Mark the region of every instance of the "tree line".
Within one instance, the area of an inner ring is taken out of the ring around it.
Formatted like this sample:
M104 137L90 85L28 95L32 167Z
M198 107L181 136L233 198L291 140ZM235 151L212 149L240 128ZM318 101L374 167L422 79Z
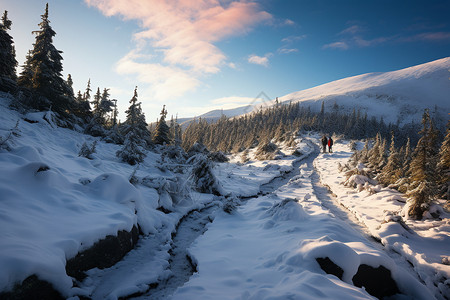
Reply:
M422 119L422 128L419 133L420 137L415 148L411 148L410 140L405 144L400 147L396 147L396 137L393 131L391 134L390 145L387 149L387 140L378 133L372 147L369 146L369 141L367 140L362 150L355 152L352 158L353 166L359 162L363 163L371 169L374 173L374 177L379 183L404 193L411 201L409 208L408 214L414 218L421 219L425 211L427 211L432 201L438 199L447 199L447 205L450 204L450 120L447 124L446 133L442 143L439 142L439 132L436 128L428 110L425 110Z

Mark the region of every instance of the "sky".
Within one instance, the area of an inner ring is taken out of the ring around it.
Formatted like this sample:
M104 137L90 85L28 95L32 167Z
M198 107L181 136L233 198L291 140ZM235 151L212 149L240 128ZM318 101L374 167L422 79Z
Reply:
M254 100L259 94L271 99L346 77L367 73L392 71L450 56L450 0L400 1L390 0L366 1L334 0L246 0L242 1L222 0L0 0L0 11L6 10L13 24L10 33L13 37L19 66L24 63L26 54L34 42L32 31L37 30L47 2L49 3L49 18L56 33L54 45L63 52L64 77L70 73L73 79L75 92L84 91L90 78L92 90L109 88L111 97L117 100L122 121L136 85L147 122L155 122L164 104L170 116L193 117L214 109L227 109L266 100Z

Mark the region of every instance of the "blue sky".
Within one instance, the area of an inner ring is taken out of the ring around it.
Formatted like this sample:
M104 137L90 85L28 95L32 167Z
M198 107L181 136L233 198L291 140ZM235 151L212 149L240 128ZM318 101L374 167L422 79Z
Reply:
M117 98L122 120L136 84L148 123L156 119L164 103L170 113L180 117L195 116L213 109L234 107L251 103L255 96L263 92L272 98L350 76L373 72L384 72L403 68L450 56L450 1L340 1L334 0L312 1L264 0L260 1L196 0L49 0L49 17L53 28L57 34L54 40L55 46L63 52L64 75L71 73L75 91L84 90L89 77L93 88L110 88L112 98ZM26 53L34 41L31 31L36 30L47 1L35 0L0 0L0 10L7 10L13 23L11 33L14 38L19 64L23 64Z

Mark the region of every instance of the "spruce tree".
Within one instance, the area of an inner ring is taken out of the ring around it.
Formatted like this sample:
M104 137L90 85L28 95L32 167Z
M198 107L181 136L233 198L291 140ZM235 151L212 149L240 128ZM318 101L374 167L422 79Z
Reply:
M411 202L408 214L412 217L418 219L422 218L423 214L428 208L430 202L437 196L437 178L436 174L437 162L437 134L433 126L428 109L426 109L423 115L422 122L423 128L419 133L421 136L415 149L410 166L410 182L411 180L410 189L407 194Z
M397 181L401 177L402 169L401 161L399 152L395 147L395 141L394 134L392 133L390 146L389 150L389 154L386 165L382 169L381 173L378 177L378 180L383 184L388 185Z
M22 67L22 71L19 76L18 81L18 85L22 87L31 88L32 84L33 73L33 69L31 63L32 54L32 50L29 50L26 56L26 59L24 65L20 66Z
M72 74L68 74L68 76L66 82L68 90L67 93L68 91L67 97L71 98L69 99L74 99L75 97L75 95L73 89L73 81L71 75Z
M18 82L24 87L31 89L39 95L32 104L33 107L39 109L51 109L62 114L70 113L73 108L73 101L65 96L70 93L68 86L62 76L62 51L57 50L53 44L53 38L57 33L51 28L49 18L48 5L47 3L44 14L41 16L42 22L39 24L40 30L32 32L36 35L34 46L29 61L27 59L26 67L31 71L31 75L27 73L23 76L31 76L31 83L29 78L24 78Z
M143 146L148 144L147 143L146 139L149 134L147 128L146 129L145 117L141 110L140 103L136 102L138 101L137 87L135 87L133 98L129 101L130 105L126 113L127 116L122 129L125 134L125 139L123 148L121 150L117 151L116 156L122 159L122 161L126 162L132 165L142 162L145 157ZM145 123L145 127L142 129L143 122Z
M165 108L165 104L160 114L160 118L157 123L155 130L155 133L153 139L153 143L161 145L168 144L170 143L169 132L169 128L165 120L167 114L167 110Z
M450 119L447 124L446 133L439 152L439 156L438 171L440 176L439 185L440 195L445 199L447 199L447 206L450 202Z
M14 44L13 39L6 30L11 30L12 22L8 18L6 9L1 19L0 28L0 91L5 91L7 92L14 91L16 87L16 82L17 78L16 73L16 69L18 64L16 58Z

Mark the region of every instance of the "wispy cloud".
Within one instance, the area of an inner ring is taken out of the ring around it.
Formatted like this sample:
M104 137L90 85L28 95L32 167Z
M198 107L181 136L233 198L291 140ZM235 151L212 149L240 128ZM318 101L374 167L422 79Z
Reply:
M289 36L285 38L282 39L281 42L290 44L291 43L305 39L308 36L306 35L297 35L293 36Z
M346 34L354 35L356 34L364 31L363 27L360 25L352 25L341 31L338 35L348 35Z
M347 43L342 41L338 41L340 42L335 42L328 44L325 45L321 48L325 49L329 48L334 49L347 50L349 47Z
M267 67L268 67L269 63L269 57L273 56L272 55L272 53L269 53L264 56L260 56L256 55L253 54L248 57L248 62L254 64L261 65Z
M279 48L278 51L280 54L286 54L295 53L299 51L297 48Z
M228 1L224 4L218 0L84 0L89 5L97 8L106 16L119 16L126 20L137 20L142 30L133 36L137 46L118 62L116 70L122 74L135 74L141 82L152 84L154 96L164 100L183 95L199 86L201 77L205 75L219 72L222 66L226 65L227 57L214 43L230 37L248 33L253 27L261 23L273 19L270 14L262 10L255 1ZM156 62L155 57L146 60L142 55L151 48L162 58Z
M408 37L401 38L400 41L408 42L423 41L437 42L442 41L450 41L450 32L425 32L427 33L422 33L418 34Z
M289 19L287 19L284 21L284 25L286 25L291 26L297 24L295 22Z

